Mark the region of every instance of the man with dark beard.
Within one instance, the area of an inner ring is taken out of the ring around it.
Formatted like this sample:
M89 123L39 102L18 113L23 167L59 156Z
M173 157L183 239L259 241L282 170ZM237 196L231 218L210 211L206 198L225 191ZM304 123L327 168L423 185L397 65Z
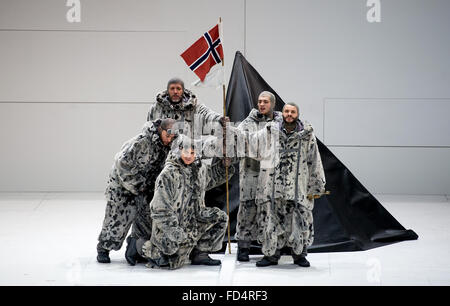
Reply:
M283 122L278 124L278 152L277 159L271 168L261 170L259 180L262 184L262 189L257 198L259 225L258 239L262 244L263 258L255 264L259 267L277 264L280 257L280 250L284 247L290 248L294 263L303 267L311 266L306 258L308 246L312 244L314 236L313 217L314 195L321 195L325 190L325 176L316 140L312 127L308 122L299 120L299 107L293 103L287 103L282 110ZM264 133L270 133L271 129L265 129Z

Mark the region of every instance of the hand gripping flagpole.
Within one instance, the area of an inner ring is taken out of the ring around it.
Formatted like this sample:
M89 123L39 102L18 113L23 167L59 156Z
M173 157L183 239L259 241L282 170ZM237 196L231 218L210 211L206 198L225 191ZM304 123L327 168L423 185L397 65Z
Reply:
M229 254L231 254L230 228L230 221L229 194L229 190L228 171L228 167L226 151L226 137L224 137L224 145L225 151L224 149L225 166L226 188L226 202L227 210L228 222L227 226L228 246ZM222 85L223 97L223 117L226 117L226 91L225 84L224 81ZM221 39L223 39L223 35L221 35L222 25L222 21L220 16L219 19L219 31ZM224 70L224 56L222 59L222 66ZM226 126L226 121L225 124Z

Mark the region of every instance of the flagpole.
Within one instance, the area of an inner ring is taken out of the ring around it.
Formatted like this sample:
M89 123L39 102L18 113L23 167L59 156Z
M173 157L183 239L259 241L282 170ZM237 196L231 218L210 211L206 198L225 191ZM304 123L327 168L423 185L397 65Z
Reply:
M231 250L230 229L230 218L229 197L229 192L228 171L228 167L227 163L225 163L225 167L226 187L226 200L227 210L228 222L227 226L228 246L229 254L231 254ZM226 117L226 90L224 82L222 85L223 97L223 117ZM222 24L222 20L220 16L219 19L219 24L221 30ZM222 66L224 69L224 57L222 60ZM226 153L226 149L224 153L225 155L225 159L227 158Z

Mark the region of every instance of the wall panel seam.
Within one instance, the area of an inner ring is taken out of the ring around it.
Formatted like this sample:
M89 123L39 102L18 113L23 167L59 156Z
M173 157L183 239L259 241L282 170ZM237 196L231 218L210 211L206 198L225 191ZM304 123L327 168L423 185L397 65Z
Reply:
M87 30L78 29L80 30L74 29L0 29L0 32L80 32L109 33L109 32L116 33L184 33L188 31L186 30L91 30L85 29Z

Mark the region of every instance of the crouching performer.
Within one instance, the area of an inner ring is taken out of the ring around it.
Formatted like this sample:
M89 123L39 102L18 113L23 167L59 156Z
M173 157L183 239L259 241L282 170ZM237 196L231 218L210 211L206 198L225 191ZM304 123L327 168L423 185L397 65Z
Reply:
M169 152L171 143L176 136L172 129L176 121L172 119L165 119L148 122L144 125L143 132L126 142L119 153L115 157L115 161L111 170L105 194L107 201L104 219L101 232L98 238L97 253L98 251L97 262L110 263L109 251L120 249L131 226L133 224L132 237L150 237L151 232L151 223L148 206L151 201L156 178L163 168L165 160ZM126 255L126 260L133 265L137 259Z
M217 162L208 165L201 160L196 148L199 142L194 143L187 137L180 137L176 147L169 154L164 168L156 181L154 196L150 205L151 217L153 223L151 240L138 239L135 243L135 251L141 256L149 259L148 267L154 268L161 267L166 267L170 269L176 269L181 267L190 260L192 265L220 265L222 261L212 259L208 254L222 249L223 239L226 231L228 218L226 213L217 207L205 207L205 191L225 183L225 164L230 165L230 159L217 159ZM234 167L229 167L229 177L234 173Z

